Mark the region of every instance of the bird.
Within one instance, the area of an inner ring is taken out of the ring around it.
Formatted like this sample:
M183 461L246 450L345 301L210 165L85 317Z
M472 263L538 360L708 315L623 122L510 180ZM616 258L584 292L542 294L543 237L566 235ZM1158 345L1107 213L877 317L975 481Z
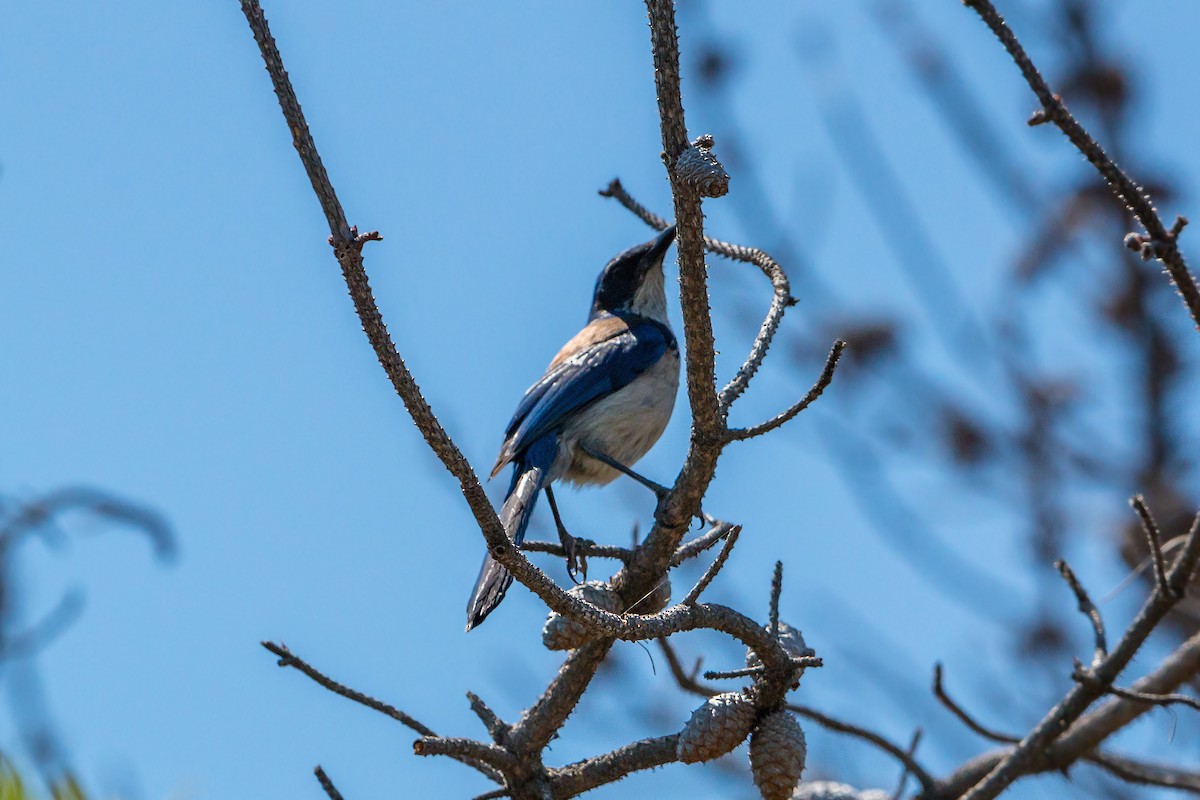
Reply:
M541 378L526 390L509 423L491 478L512 464L512 479L498 516L508 537L518 546L523 540L539 495L545 491L566 556L569 574L574 580L576 543L563 524L551 485L559 480L579 486L608 484L623 473L655 492L661 502L668 490L630 468L659 440L671 417L679 383L680 363L679 346L668 322L663 261L677 231L672 224L651 240L625 250L608 262L597 277L586 325L558 351ZM488 552L484 559L467 607L467 632L480 624L499 605L514 578Z

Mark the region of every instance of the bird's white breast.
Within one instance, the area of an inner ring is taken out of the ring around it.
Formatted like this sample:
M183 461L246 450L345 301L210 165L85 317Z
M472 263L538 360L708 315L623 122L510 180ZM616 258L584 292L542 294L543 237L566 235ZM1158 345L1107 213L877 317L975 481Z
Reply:
M620 475L618 471L583 454L577 446L582 443L592 450L601 452L627 466L632 466L657 442L670 419L679 383L680 359L677 351L671 349L656 363L624 387L583 411L563 429L560 439L560 454L553 469L563 480L580 485L609 483Z

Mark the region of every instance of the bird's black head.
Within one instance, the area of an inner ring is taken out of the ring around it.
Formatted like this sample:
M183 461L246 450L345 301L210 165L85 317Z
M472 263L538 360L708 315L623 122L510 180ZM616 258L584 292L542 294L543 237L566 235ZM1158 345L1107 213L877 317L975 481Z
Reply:
M666 252L674 240L676 229L672 224L654 239L625 250L610 261L601 272L596 283L591 313L591 319L605 312L630 311L654 318L665 316L665 298L661 266Z

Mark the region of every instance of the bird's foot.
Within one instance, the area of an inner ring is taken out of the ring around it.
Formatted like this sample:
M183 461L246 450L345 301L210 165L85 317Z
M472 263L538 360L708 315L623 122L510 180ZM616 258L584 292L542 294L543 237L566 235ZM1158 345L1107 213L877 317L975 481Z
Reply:
M577 585L587 580L587 563L585 550L595 544L592 540L577 538L571 535L562 528L559 532L560 542L565 553L567 573L571 580Z
M656 523L663 525L668 524L665 515L665 509L666 501L671 491L664 487L659 486L654 491L657 498L657 502L654 517ZM704 512L702 507L699 507L696 512L691 518L699 521L699 528L711 527L719 522Z

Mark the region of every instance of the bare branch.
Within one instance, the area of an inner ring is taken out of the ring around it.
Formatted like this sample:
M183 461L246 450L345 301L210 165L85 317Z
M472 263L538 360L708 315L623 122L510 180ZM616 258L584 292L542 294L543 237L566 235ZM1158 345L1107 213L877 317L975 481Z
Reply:
M936 779L911 755L903 748L890 741L881 735L863 727L842 721L804 705L789 703L786 708L815 722L826 729L851 736L862 740L889 754L907 768L926 791L934 790L937 785Z
M964 0L964 4L974 9L1011 56L1041 104L1041 109L1030 118L1030 125L1053 122L1101 174L1113 192L1134 215L1146 230L1147 236L1132 235L1132 240L1144 254L1161 260L1189 311L1195 325L1200 328L1200 292L1177 245L1177 237L1187 220L1181 217L1169 231L1163 223L1145 190L1120 169L1068 110L1060 97L1053 93L1013 32L989 0Z
M481 698L471 692L467 692L467 696L471 709L481 721L495 743L503 745L508 732L509 728Z
M700 536L680 546L676 551L669 565L675 567L711 548L716 542L722 540L733 526L731 523L706 517L705 521L712 527Z
M391 705L342 684L328 677L292 653L286 646L263 640L262 646L279 658L278 666L295 668L318 684L332 692L377 711L401 723L424 737L436 737L435 732L412 717ZM485 763L464 759L458 759L476 769L495 782L503 782L502 777Z
M1065 560L1058 560L1055 565L1059 572L1075 595L1078 603L1078 610L1088 618L1092 626L1094 635L1094 654L1092 662L1093 669L1107 656L1107 647L1104 624L1101 614L1088 595Z
M1133 784L1162 787L1200 794L1200 773L1192 772L1167 765L1149 763L1109 753L1100 753L1087 757L1088 761L1122 780Z
M473 800L498 800L501 798L508 798L512 796L510 792L507 788L502 788L483 793L473 798Z
M291 652L286 646L263 640L262 646L279 658L278 666L294 668L328 690L375 710L397 721L423 736L437 736L432 730L407 714L391 705L348 687L328 677Z
M689 605L694 604L702 593L716 576L724 565L741 532L741 526L733 526L728 532L722 549L701 578L683 599L682 604Z
M1111 685L1103 686L1105 693L1136 702L1152 705L1164 706L1176 704L1186 705L1200 711L1200 700L1186 695L1178 694L1158 694L1136 691ZM1080 683L1096 682L1096 678L1087 670L1078 664L1072 674L1072 678Z
M906 764L902 771L897 787L891 796L891 800L901 800L907 787L911 771ZM922 731L919 727L913 733L907 753L910 759L913 758L922 736Z
M943 685L943 669L941 663L936 663L934 671L933 691L936 697L944 706L970 729L981 736L993 741L1014 744L1020 741L1018 737L1007 735L986 727L975 720L945 692Z
M703 219L700 194L697 189L680 178L675 166L680 156L689 146L680 88L679 47L673 0L646 0L650 24L655 79L665 161L673 195L680 269L681 300L687 356L687 383L696 439L715 438L723 427L715 387L715 366L714 343L708 298L707 278L703 252Z
M314 773L322 788L330 800L343 800L342 796L320 765L314 768Z
M68 591L49 613L31 627L14 633L0 632L0 659L28 657L38 652L54 641L80 617L84 604L82 591Z
M1146 534L1154 568L1155 579L1160 591L1167 593L1166 570L1163 552L1161 532L1155 520L1142 495L1136 495L1131 499L1130 503L1140 519L1143 530Z
M540 752L557 734L562 725L573 711L612 646L612 640L597 640L571 651L557 674L533 706L528 709L512 727L507 738L506 746L514 752L521 754Z
M9 546L26 534L36 530L53 517L71 511L85 511L113 522L139 530L151 540L157 557L167 559L175 555L175 542L169 525L160 513L139 504L125 500L105 491L84 486L75 486L58 489L27 503L23 503L0 524L0 548Z
M708 671L704 672L704 678L708 680L733 679L758 675L765 671L762 666L758 665L727 671ZM809 668L819 668L824 666L822 658L814 656L799 656L792 659L794 665L798 668L804 669Z
M583 793L599 786L614 782L634 772L658 767L677 761L678 733L635 742L608 753L550 771L555 798L569 798Z
M475 762L488 765L503 775L513 774L518 768L518 760L507 750L495 745L459 737L424 736L413 743L413 750L416 755L425 756L444 755L464 763Z
M840 358L846 346L846 341L838 339L832 347L820 376L804 398L790 408L773 418L756 426L744 429L730 428L727 434L731 440L743 440L762 435L781 426L799 414L820 397L832 380Z
M1154 707L1147 704L1114 697L1095 710L1085 715L1056 742L1039 754L1028 774L1064 770L1079 759L1095 760L1100 766L1107 766L1105 759L1123 761L1118 757L1096 753L1096 749L1108 738ZM1200 633L1182 644L1151 674L1133 684L1134 691L1156 694L1169 693L1200 674ZM1006 748L982 755L960 766L953 774L938 782L934 789L925 789L919 797L923 800L960 797L992 771L1014 752L1014 748ZM1187 773L1176 773L1175 778L1187 785ZM1170 772L1171 768L1150 767L1151 773L1163 770ZM1200 775L1193 780L1200 786Z
M617 546L603 545L581 539L577 539L575 554L581 556L586 557L609 558L627 563L632 557L632 550ZM566 557L566 552L560 543L545 541L525 541L520 545L520 549L525 552L533 552L549 554L562 558Z
M359 235L355 228L347 226L345 216L320 159L258 0L241 0L243 8L271 78L294 143L325 212L331 231L331 242L363 328L393 386L429 446L456 479L494 558L512 573L513 577L538 595L553 611L586 615L586 604L572 597L526 559L518 548L513 547L471 466L438 421L392 341L374 299L362 259L363 243L381 238L375 232ZM670 539L679 536L675 531L686 526L715 469L717 452L709 448L699 457L689 460L691 477L686 488L670 506L675 523ZM673 552L676 545L668 539L661 546ZM698 199L693 221L698 226ZM711 361L711 325L709 329L708 340Z
M779 606L782 589L783 561L776 561L773 574L769 606L769 630L772 637L777 639L779 635Z
M1198 515L1181 550L1167 576L1168 594L1155 589L1114 649L1089 671L1094 679L1084 683L1076 683L1067 694L1019 744L992 768L988 774L964 795L965 800L992 800L1020 777L1040 770L1050 748L1114 682L1153 630L1177 603L1200 558L1200 515ZM1094 749L1100 742L1095 741L1088 747L1075 752L1074 759ZM1144 691L1143 687L1135 687L1135 691Z

